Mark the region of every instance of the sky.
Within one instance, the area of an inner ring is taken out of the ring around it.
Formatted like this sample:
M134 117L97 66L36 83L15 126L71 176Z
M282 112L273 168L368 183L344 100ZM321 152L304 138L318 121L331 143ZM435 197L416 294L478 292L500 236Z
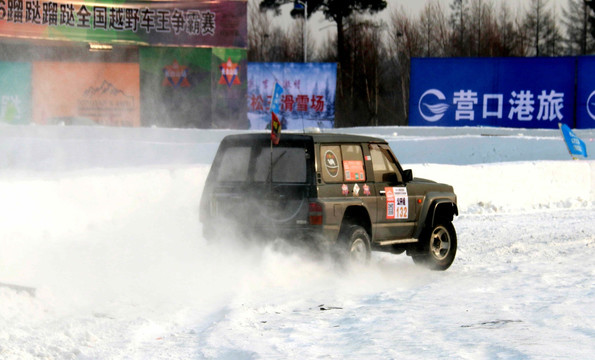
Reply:
M428 0L387 0L389 10L398 9L402 5L405 9L410 11L412 14L416 14L423 9ZM513 8L518 7L528 7L532 0L494 0L493 2L496 4L501 2L505 2ZM561 6L565 6L568 0L549 0L550 6L555 6L558 8ZM453 0L438 0L447 10L452 1Z

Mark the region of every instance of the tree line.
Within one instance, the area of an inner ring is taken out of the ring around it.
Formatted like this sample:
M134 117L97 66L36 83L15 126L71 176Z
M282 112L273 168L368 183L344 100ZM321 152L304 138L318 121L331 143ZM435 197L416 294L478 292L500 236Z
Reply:
M305 54L309 62L334 62L338 64L338 74L335 127L356 126L406 125L408 116L410 65L412 57L515 57L588 55L595 52L595 20L594 16L595 0L567 0L566 5L559 13L549 0L530 0L525 8L519 11L498 0L452 0L448 3L438 0L428 0L419 14L408 14L402 7L391 11L388 17L375 16L382 11L389 11L385 0L248 0L248 60L254 62L302 62ZM324 39L317 38L318 46L314 47L316 31L307 27L304 46L305 7L308 18L319 11L336 27L337 32ZM274 25L273 17L280 14L281 6L288 3L295 5L290 15L294 18L288 26Z

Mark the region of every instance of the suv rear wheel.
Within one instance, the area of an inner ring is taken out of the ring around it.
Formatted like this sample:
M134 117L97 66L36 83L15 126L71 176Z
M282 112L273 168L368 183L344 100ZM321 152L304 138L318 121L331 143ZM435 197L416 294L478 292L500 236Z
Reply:
M446 270L453 262L456 254L457 246L457 241L456 232L451 222L445 223L438 223L429 231L425 231L420 238L422 248L419 253L412 255L413 261L417 264L425 266L433 270Z
M366 230L362 227L358 225L351 225L347 227L342 232L339 246L340 245L347 254L346 254L351 264L359 264L364 265L368 264L371 256L370 238Z

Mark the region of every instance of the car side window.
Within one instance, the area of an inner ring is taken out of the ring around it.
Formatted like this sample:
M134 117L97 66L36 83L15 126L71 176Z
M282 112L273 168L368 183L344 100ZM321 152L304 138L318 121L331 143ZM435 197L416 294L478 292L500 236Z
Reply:
M397 166L390 155L386 149L382 148L375 144L370 144L370 153L374 169L374 177L376 182L382 182L386 181L391 176L388 174L396 174L397 180L398 182L402 182L402 176Z
M366 181L366 177L363 158L363 153L360 145L352 144L348 145L341 145L343 161L342 160L344 180L347 182L362 182Z

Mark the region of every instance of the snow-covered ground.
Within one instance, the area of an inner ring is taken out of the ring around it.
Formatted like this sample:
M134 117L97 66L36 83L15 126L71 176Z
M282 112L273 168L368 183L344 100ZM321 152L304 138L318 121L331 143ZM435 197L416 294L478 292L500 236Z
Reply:
M594 358L595 346L595 161L571 161L559 131L479 128L353 128L340 131L386 137L405 167L412 168L415 175L453 184L459 198L460 215L455 221L460 249L452 267L445 272L433 272L417 267L405 255L374 254L370 267L343 269L324 259L314 258L281 240L265 247L253 247L223 238L220 245L207 245L198 222L198 203L207 172L220 139L231 131L73 127L1 126L0 139L0 283L16 286L0 286L0 359L386 359L579 359ZM586 142L590 156L595 155L595 130L575 131Z

